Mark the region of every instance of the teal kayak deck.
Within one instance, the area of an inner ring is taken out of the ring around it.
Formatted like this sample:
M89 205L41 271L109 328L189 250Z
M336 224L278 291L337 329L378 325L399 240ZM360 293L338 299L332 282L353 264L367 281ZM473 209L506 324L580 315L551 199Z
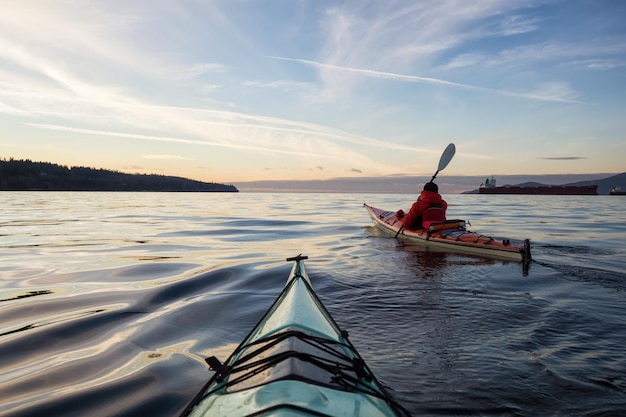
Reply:
M341 330L314 292L302 261L307 257L298 256L287 260L295 261L286 285L270 309L223 365L214 357L206 360L215 372L210 381L185 411L182 415L195 417L202 416L321 416L344 417L369 416L373 417L398 416L409 416L408 412L393 400L374 376L349 340L346 332Z

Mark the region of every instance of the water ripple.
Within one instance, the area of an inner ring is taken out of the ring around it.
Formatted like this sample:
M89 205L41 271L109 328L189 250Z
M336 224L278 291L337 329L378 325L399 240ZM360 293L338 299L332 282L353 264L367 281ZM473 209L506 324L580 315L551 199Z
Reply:
M560 415L575 416L617 416L626 413L626 380L624 290L624 220L615 200L555 198L547 214L544 201L514 198L467 196L448 196L455 217L465 217L482 233L533 239L534 261L527 272L517 263L435 251L382 236L374 229L362 208L363 201L394 209L410 204L409 196L365 195L247 194L220 196L212 194L92 193L0 193L4 210L0 215L0 394L0 416L112 416L176 416L211 377L203 358L214 355L224 360L266 311L282 287L291 266L283 260L302 252L310 257L307 265L317 293L375 373L414 415L452 416L457 415L510 416Z

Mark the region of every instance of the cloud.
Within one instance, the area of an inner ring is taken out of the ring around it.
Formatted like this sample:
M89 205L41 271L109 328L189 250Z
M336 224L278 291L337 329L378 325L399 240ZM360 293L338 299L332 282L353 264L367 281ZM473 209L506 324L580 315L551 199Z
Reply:
M547 95L542 91L535 91L527 93L521 93L460 83L450 81L438 78L407 75L357 68L350 68L316 62L308 60L274 56L269 58L296 62L315 67L345 72L353 73L367 77L406 82L431 84L476 91L494 93L509 96L535 100L560 102L581 104L581 102L570 98L557 95L554 91L549 91ZM573 95L570 88L569 96ZM559 83L562 86L566 83Z
M225 73L229 69L225 65L217 63L205 63L203 64L196 64L189 67L183 68L177 68L170 71L176 79L184 79L195 78L206 74L213 73Z
M550 160L575 160L588 159L585 157L569 156L566 156L562 157L543 157L539 159Z
M452 70L454 69L472 67L478 65L484 62L486 58L484 54L480 53L473 52L471 53L463 53L455 56L444 65L440 68L443 70Z
M316 54L307 56L273 55L273 59L283 59L317 68L321 84L320 101L331 102L348 97L357 90L357 84L365 80L349 75L406 82L422 83L548 102L581 104L580 94L572 94L572 90L566 95L542 94L519 85L519 77L514 87L508 88L502 83L512 79L524 69L536 75L538 65L546 66L538 70L546 74L553 74L543 69L566 65L571 60L597 60L597 69L612 68L616 62L606 59L612 56L623 56L625 48L621 37L587 39L573 43L564 35L568 30L557 30L550 41L544 41L542 29L555 25L554 19L561 21L576 20L584 25L585 20L575 17L576 10L566 16L555 16L545 9L545 1L519 2L490 0L476 1L400 2L391 7L386 3L368 1L340 3L327 9L322 24L326 42ZM482 75L484 82L499 81L497 88L463 81L464 72L456 72L456 81L440 76L442 71L465 68L510 70L507 77ZM566 82L557 75L554 82Z
M203 140L164 136L137 134L121 132L76 128L68 126L28 123L30 125L45 129L85 134L94 135L118 137L133 139L163 142L169 142L194 145L213 146L228 148L275 153L289 154L321 157L330 158L340 158L332 155L320 154L314 154L307 152L293 151L282 149L265 148L260 146L250 146L234 144L209 142Z
M244 81L240 84L245 87L249 87L267 89L276 89L284 91L311 91L314 89L314 85L310 83L306 82L300 82L284 80L277 80L275 81L266 82L256 81Z
M529 96L538 97L543 100L570 103L582 103L577 101L578 95L570 86L567 82L558 81L556 82L548 82L537 85L534 90L528 93Z
M377 164L361 152L343 145L352 143L385 148L400 148L420 152L419 148L396 145L318 125L285 119L216 110L152 105L122 89L82 79L72 71L43 56L37 56L12 44L0 41L0 48L7 59L37 75L46 77L48 84L30 85L32 90L11 96L21 107L4 104L0 110L13 113L23 111L27 115L48 115L63 119L73 126L62 123L34 123L40 128L136 139L214 146L233 149L336 159L346 158L370 165ZM116 129L104 129L100 126L110 126L113 120ZM199 71L209 68L205 65L195 69ZM166 134L175 131L176 137ZM145 134L148 130L158 134ZM210 65L211 69L218 68Z
M498 33L504 36L509 36L522 34L534 31L538 29L538 24L541 20L537 18L529 18L522 15L508 15L499 20L498 27Z
M193 160L193 158L190 158L177 155L161 154L157 154L155 155L142 155L141 157L145 159L151 159L164 160L168 159L183 160Z
M574 61L570 62L569 66L576 68L588 69L592 70L601 71L609 71L615 69L622 68L626 67L626 61L610 58L602 59L604 58L590 58L592 59Z
M119 0L89 4L78 1L30 2L7 0L0 18L0 115L9 122L6 135L15 137L16 148L39 144L38 135L56 146L81 152L74 140L104 139L116 147L121 141L106 137L145 142L133 157L178 159L187 154L233 176L270 164L277 174L331 176L346 172L346 161L371 173L408 172L420 165L423 157L436 159L441 141L448 136L477 143L497 129L514 129L516 120L537 120L523 126L523 135L532 137L538 129L558 139L551 131L585 122L576 115L592 109L572 106L538 117L532 112L549 106L494 107L493 97L501 105L501 96L551 103L582 104L586 94L599 102L606 96L620 97L618 72L608 70L625 67L623 34L611 26L620 23L616 10L580 17L580 10L597 12L603 8L578 4L572 7L550 0L515 2L507 0L460 1L456 0L382 2L374 0L327 2L288 2L284 4L246 2L246 13L256 16L252 20L228 2L186 2L157 1L148 8ZM485 147L465 146L466 157L482 158ZM615 122L597 117L593 120L605 130ZM32 126L68 134L32 133ZM475 122L489 117L493 120L479 132ZM585 33L591 21L608 23ZM614 13L612 23L600 18ZM616 116L602 108L597 114ZM155 141L164 145L152 150ZM576 20L581 26L564 24ZM606 71L600 80L596 71ZM249 164L245 170L235 164Z
M587 67L591 69L595 63L602 68L606 66L610 68L617 66L623 66L624 62L622 57L626 50L623 42L607 40L588 40L583 42L575 43L563 41L547 41L508 47L503 46L495 52L490 54L485 51L479 51L465 52L451 57L446 64L442 65L441 69L453 69L458 67L495 68L532 68L540 64L553 63L557 66L576 66L582 68Z
M141 166L137 165L126 165L122 167L122 169L127 170L132 170L143 171L145 168Z
M322 51L323 61L334 65L350 67L362 67L369 62L371 68L383 68L388 67L407 68L409 64L418 63L423 60L427 63L432 55L445 51L480 37L493 36L496 24L491 23L492 28L483 28L490 18L505 15L510 11L520 7L513 2L495 1L469 2L448 1L428 2L408 2L397 4L391 8L384 2L371 1L369 2L349 2L328 9L323 23L327 36L327 42ZM513 27L516 22L510 21L504 27ZM522 19L518 17L516 27L520 26Z

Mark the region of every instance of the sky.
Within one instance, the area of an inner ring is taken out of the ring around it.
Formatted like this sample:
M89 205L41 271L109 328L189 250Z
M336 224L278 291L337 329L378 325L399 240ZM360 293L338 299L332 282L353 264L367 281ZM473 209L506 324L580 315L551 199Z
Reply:
M626 2L615 0L387 0L106 0L0 0L0 158L25 159L138 173L155 173L229 184L254 181L316 180L404 176L420 178L434 174L441 153L450 142L456 144L456 156L440 176L541 175L617 173L626 172Z

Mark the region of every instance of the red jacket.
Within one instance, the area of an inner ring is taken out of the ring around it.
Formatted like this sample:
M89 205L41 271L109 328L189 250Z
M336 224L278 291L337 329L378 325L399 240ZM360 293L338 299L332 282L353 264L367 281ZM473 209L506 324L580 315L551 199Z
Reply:
M406 228L413 229L418 229L422 228L422 216L429 207L438 206L442 208L444 216L447 208L447 204L445 200L442 199L441 195L435 192L427 191L421 191L420 196L415 203L413 203L408 213L403 217L400 220Z

